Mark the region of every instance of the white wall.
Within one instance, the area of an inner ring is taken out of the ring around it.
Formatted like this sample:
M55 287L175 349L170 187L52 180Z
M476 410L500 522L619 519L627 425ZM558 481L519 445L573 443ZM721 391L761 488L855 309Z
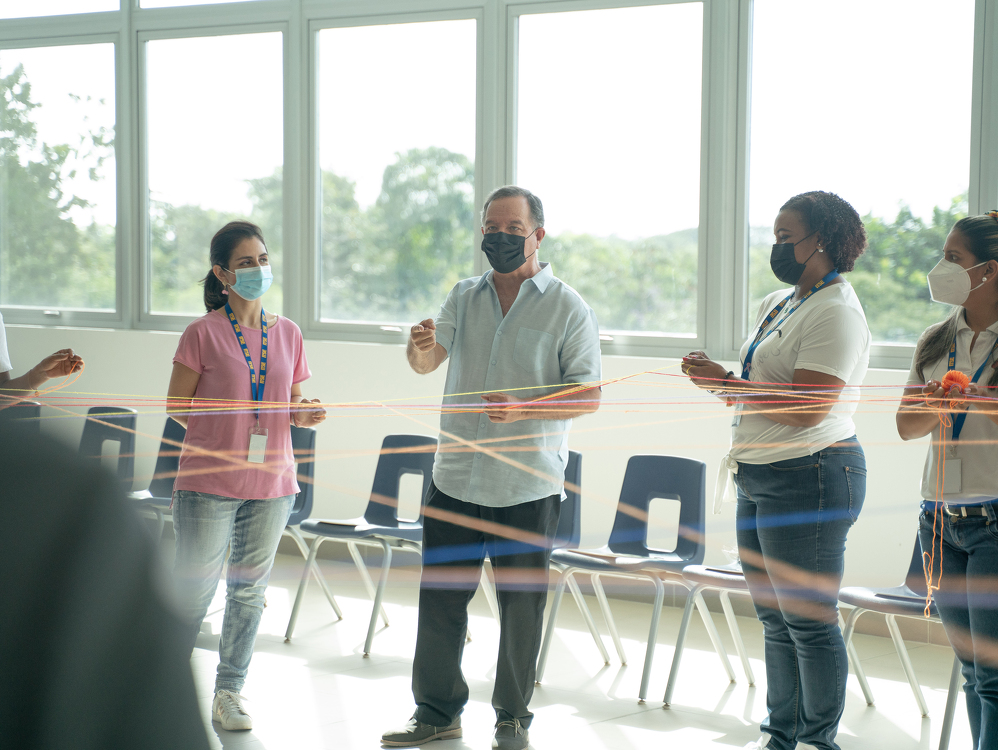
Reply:
M708 500L712 497L718 462L727 449L731 413L717 402L709 403L682 378L646 374L627 382L606 386L603 397L609 401L634 399L633 405L607 404L597 414L575 421L570 447L583 453L583 545L601 545L608 535L627 459L635 453L672 453L707 462ZM869 389L856 419L859 437L867 453L869 480L865 509L849 537L845 585L897 585L904 576L914 539L919 498L918 486L927 440L906 444L897 437L893 418L901 388ZM86 359L87 369L75 385L53 396L53 404L70 397L83 403L105 399L135 396L164 399L179 334L130 330L47 328L7 325L7 338L16 376L51 352L70 345ZM432 413L409 419L376 410L362 416L344 416L334 410L319 429L315 516L345 518L361 515L367 499L382 437L392 432L435 432L438 421ZM443 371L422 377L410 372L401 346L307 340L307 352L314 377L302 387L306 396L328 402L389 401L432 403L443 391ZM144 487L152 472L165 417L162 401L139 405L136 488ZM677 360L604 356L604 377L608 380L650 370L678 374ZM708 515L708 564L725 562L722 545L734 545L734 506L727 506L719 517ZM82 427L82 420L47 409L42 429L76 446ZM904 381L904 371L872 370L867 377L867 386L897 385ZM687 402L680 406L641 403L663 401ZM82 414L87 405L72 408Z

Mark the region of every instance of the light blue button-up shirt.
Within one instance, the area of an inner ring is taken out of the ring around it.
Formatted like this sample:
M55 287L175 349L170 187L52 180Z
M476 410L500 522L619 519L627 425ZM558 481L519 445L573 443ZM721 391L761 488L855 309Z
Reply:
M436 341L447 350L449 360L441 420L441 435L433 471L434 484L444 493L463 501L491 507L506 507L562 493L571 420L525 420L509 423L492 423L483 412L482 394L501 391L520 398L531 399L554 393L569 384L598 384L602 376L597 316L576 291L554 276L549 264L543 263L539 272L523 283L507 315L503 317L491 270L480 277L462 280L451 290L436 319ZM517 463L512 465L489 453L501 454ZM579 401L592 397L582 392Z

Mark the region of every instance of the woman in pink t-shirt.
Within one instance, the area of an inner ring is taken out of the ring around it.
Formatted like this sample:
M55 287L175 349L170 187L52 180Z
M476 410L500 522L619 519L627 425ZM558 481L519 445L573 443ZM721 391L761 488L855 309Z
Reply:
M298 490L289 424L307 428L325 420L325 411L302 397L300 383L310 377L300 329L290 320L265 312L261 299L273 279L261 230L250 222L231 222L217 232L210 244L211 269L203 281L206 315L187 326L176 351L168 396L171 416L187 428L173 494L173 515L176 538L176 576L182 592L191 650L218 583L227 548L231 548L228 566L226 604L222 628L212 716L225 729L251 729L252 723L239 695L247 673L264 604L264 594L279 542Z

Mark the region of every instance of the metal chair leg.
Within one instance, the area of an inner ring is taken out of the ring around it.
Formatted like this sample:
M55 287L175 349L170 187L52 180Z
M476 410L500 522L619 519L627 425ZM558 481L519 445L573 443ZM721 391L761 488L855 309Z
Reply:
M561 574L557 582L548 617L547 628L544 634L535 673L535 683L540 684L542 679L558 613L566 584L567 579L571 572L571 568L566 568Z
M700 586L696 586L690 592L687 598L678 634L671 667L666 689L663 700L665 707L670 705L679 667L684 649L690 620Z
M929 717L929 711L921 689L914 672L913 666L896 622L896 616L887 614L886 619L888 627L904 672L910 685L923 718Z
M610 665L610 658L588 606L574 576L576 571L571 568L567 580L569 587L576 601L585 622L599 650L605 665Z
M844 641L846 645L847 655L852 663L854 672L859 682L868 706L874 706L874 697L852 640L856 622L859 616L869 610L857 607L851 612L842 629Z
M382 610L382 603L392 560L392 550L387 540L383 539L379 539L383 552L383 557L381 567L381 573L377 590L374 599L374 604L364 649L364 656L367 657L370 653L379 615Z
M303 570L302 577L294 603L285 635L285 643L290 643L304 594L307 587L310 574L310 569L315 560L319 548L325 540L323 537L316 537L311 548Z
M938 750L948 750L948 748L958 696L960 692L959 685L962 665L958 657L955 657L951 673L947 697Z
M313 560L311 568L307 567L323 591L327 599L337 616L338 620L343 620L343 614L318 565L317 560ZM309 547L298 529L291 526L286 526L285 531L296 543L304 559L307 561L309 554Z
M601 578L599 573L593 573L591 576L591 581L598 601L612 639L622 665L627 666L627 661L626 654L623 647L610 610L606 595L601 582Z
M653 611L650 626L647 646L639 692L639 703L644 703L647 696L647 692L657 639L657 634L664 597L664 584L658 576L649 576L655 586L655 598L653 604Z
M736 682L736 676L712 618L712 616L702 596L702 587L695 595L695 602L708 634L727 674L730 682Z
M347 542L347 546L353 560L368 593L373 602L376 598L376 589L370 576L366 566L360 554L356 543L352 542ZM390 624L386 613L383 608L380 613L386 627Z
M755 682L754 673L750 664L737 621L730 602L730 591L722 589L719 593L721 603L730 632L734 642L737 653L741 661L746 678L748 682L749 686L754 686Z

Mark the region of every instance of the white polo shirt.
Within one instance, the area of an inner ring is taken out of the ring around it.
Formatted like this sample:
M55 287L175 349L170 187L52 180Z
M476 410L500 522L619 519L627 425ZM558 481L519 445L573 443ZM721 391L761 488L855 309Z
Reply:
M564 472L568 455L568 434L572 420L525 420L509 423L492 423L482 411L484 392L505 392L523 399L537 398L562 390L566 384L598 384L602 377L597 316L576 291L554 276L549 264L542 262L540 271L522 284L515 302L503 318L491 270L482 276L460 281L450 292L435 321L437 342L447 350L449 359L441 419L441 434L433 471L433 481L442 492L462 501L490 507L506 507L563 493ZM499 453L520 465L515 466L452 439L449 434ZM582 392L579 400L593 397Z
M959 439L956 443L951 442L952 428L947 429L947 465L946 482L949 491L943 492L941 499L947 503L970 504L998 499L998 479L993 464L998 456L998 427L989 417L970 406ZM981 332L972 353L969 348L974 334L961 313L958 320L956 361L954 367L972 378L986 359L993 361L992 350L998 337L998 322ZM924 465L921 486L922 499L936 500L936 470L940 429L937 424L931 434L931 442ZM948 347L947 354L937 362L924 368L923 377L919 377L913 360L907 382L908 386L923 386L929 380L941 381L947 371ZM992 367L985 367L978 382L986 386L993 372ZM953 489L956 473L951 460L959 461L959 490ZM925 336L923 332L916 348L920 347Z
M856 434L852 416L856 410L870 355L871 336L861 304L849 283L832 284L815 293L787 317L794 300L789 302L775 322L779 332L767 336L755 350L750 373L751 382L783 384L793 383L794 370L805 369L825 373L841 379L847 384L825 418L813 428L783 425L744 405L738 405L739 416L733 425L730 458L743 463L762 464L810 455ZM739 358L742 363L762 321L775 306L793 290L786 289L769 295L760 308L752 334L742 347Z

